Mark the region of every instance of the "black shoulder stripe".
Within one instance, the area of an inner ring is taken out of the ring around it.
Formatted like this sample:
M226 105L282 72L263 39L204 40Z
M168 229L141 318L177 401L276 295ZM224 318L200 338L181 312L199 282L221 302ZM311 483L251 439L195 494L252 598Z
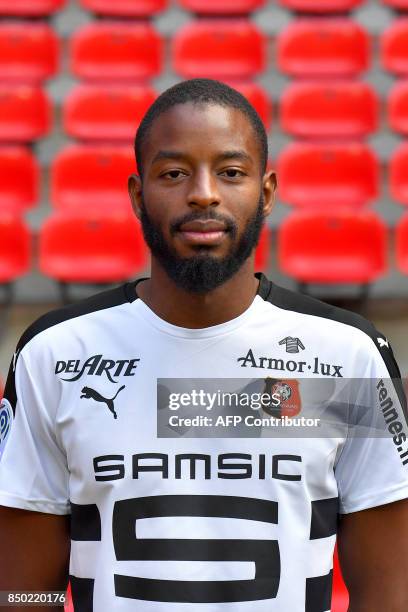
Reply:
M27 343L40 333L51 327L74 318L120 305L127 302L131 301L128 286L133 284L128 282L127 284L97 294L73 304L49 312L43 315L32 324L27 329L23 334L17 346L17 350L21 351ZM136 293L134 298L136 300Z
M133 301L136 299L135 282L130 282L113 289L108 290L97 294L73 304L49 312L43 315L31 324L22 335L19 341L10 366L4 393L4 397L10 402L14 412L17 401L15 385L15 368L18 356L23 348L36 336L40 333L54 326L71 319Z
M394 356L392 349L384 335L380 333L370 321L358 314L326 303L318 299L283 288L269 281L263 274L257 273L260 282L258 294L266 300L282 309L320 317L342 323L359 329L370 337L387 368L389 375L393 380L395 388L404 411L407 415L407 402L399 368Z

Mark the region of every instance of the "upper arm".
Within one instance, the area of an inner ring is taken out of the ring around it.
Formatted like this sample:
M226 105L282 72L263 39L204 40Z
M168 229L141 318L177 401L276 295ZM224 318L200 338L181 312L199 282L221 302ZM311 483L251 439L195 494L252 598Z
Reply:
M338 533L338 548L339 558L345 582L350 594L350 612L382 612L386 610L394 612L406 612L408 608L408 554L408 499L341 516Z
M408 608L408 557L406 553L408 545L408 428L406 402L398 368L388 342L384 338L379 350L370 351L364 358L367 364L365 379L356 380L360 392L355 403L357 408L366 410L369 426L349 437L336 464L335 471L339 492L341 514L338 529L338 546L339 558L345 581L350 593L350 612L406 612ZM379 333L377 340L383 339Z
M52 366L51 358L47 351L33 341L21 350L17 359L10 368L0 412L9 422L6 435L0 442L0 505L13 507L48 514L65 515L70 513L69 473L67 456L56 423L56 417L59 406L59 395L54 378L50 373Z
M58 407L58 394L55 389L55 381L49 373L53 371L47 351L40 351L34 341L27 346L22 346L11 365L5 389L4 399L0 405L4 435L0 439L0 590L65 591L69 577L70 521L69 471L66 454L56 427L56 415ZM61 611L61 604L52 609Z
M0 506L0 539L2 552L0 556L0 591L19 590L52 591L65 590L68 582L70 545L70 532L69 515L54 515Z

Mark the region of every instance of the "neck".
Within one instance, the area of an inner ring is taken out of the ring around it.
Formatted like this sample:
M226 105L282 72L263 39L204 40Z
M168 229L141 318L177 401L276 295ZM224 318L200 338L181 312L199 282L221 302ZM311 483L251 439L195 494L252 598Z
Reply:
M156 260L152 257L151 278L137 283L137 295L161 318L170 323L181 327L192 328L202 328L224 323L242 314L251 304L258 290L259 281L254 275L254 259L252 255L234 276L222 285L205 294L196 294L188 292L180 288L174 283Z

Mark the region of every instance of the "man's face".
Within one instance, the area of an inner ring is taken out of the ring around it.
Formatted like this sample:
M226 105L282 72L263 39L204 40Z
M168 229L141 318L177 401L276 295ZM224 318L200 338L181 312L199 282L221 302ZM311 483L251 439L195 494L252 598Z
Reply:
M261 162L259 147L251 123L241 111L212 104L188 104L174 106L155 120L144 148L143 165L143 185L131 182L131 198L137 214L141 219L144 236L153 256L177 285L190 292L205 293L224 283L235 274L252 253L258 241L264 217L272 207L274 178L260 175Z

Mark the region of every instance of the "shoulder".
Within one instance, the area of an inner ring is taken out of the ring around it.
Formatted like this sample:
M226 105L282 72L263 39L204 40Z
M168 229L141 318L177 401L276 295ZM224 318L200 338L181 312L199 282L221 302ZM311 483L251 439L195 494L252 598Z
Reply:
M132 301L132 296L136 297L134 291L132 292L133 283L127 283L120 286L94 295L88 298L52 311L47 312L32 323L23 333L17 345L16 354L21 352L32 340L41 336L46 332L52 330L59 329L69 322L78 321L80 324L82 317L117 307Z
M286 313L290 313L294 316L303 317L308 327L312 326L317 334L326 338L329 343L332 336L330 332L336 333L336 340L340 339L345 346L358 344L363 352L368 353L375 359L381 359L386 365L390 378L400 378L401 375L389 342L385 336L377 329L373 323L361 315L351 311L331 305L320 300L279 286L272 282L262 275L260 279L261 283L260 290L261 297L267 302Z
M343 331L347 332L347 327L358 330L372 339L379 334L372 322L359 314L327 303L313 297L289 290L272 283L272 288L267 301L284 310L294 312L303 315L313 317L317 317L321 323L332 321L344 327Z
M31 375L35 375L37 382L47 369L52 358L53 351L70 342L74 336L73 331L75 330L78 341L82 342L83 332L83 319L93 313L97 314L133 301L137 298L134 289L134 283L127 283L121 286L99 293L77 303L53 310L43 315L32 323L21 336L10 364L9 372L6 383L4 393L14 412L17 404L16 378L29 368Z

